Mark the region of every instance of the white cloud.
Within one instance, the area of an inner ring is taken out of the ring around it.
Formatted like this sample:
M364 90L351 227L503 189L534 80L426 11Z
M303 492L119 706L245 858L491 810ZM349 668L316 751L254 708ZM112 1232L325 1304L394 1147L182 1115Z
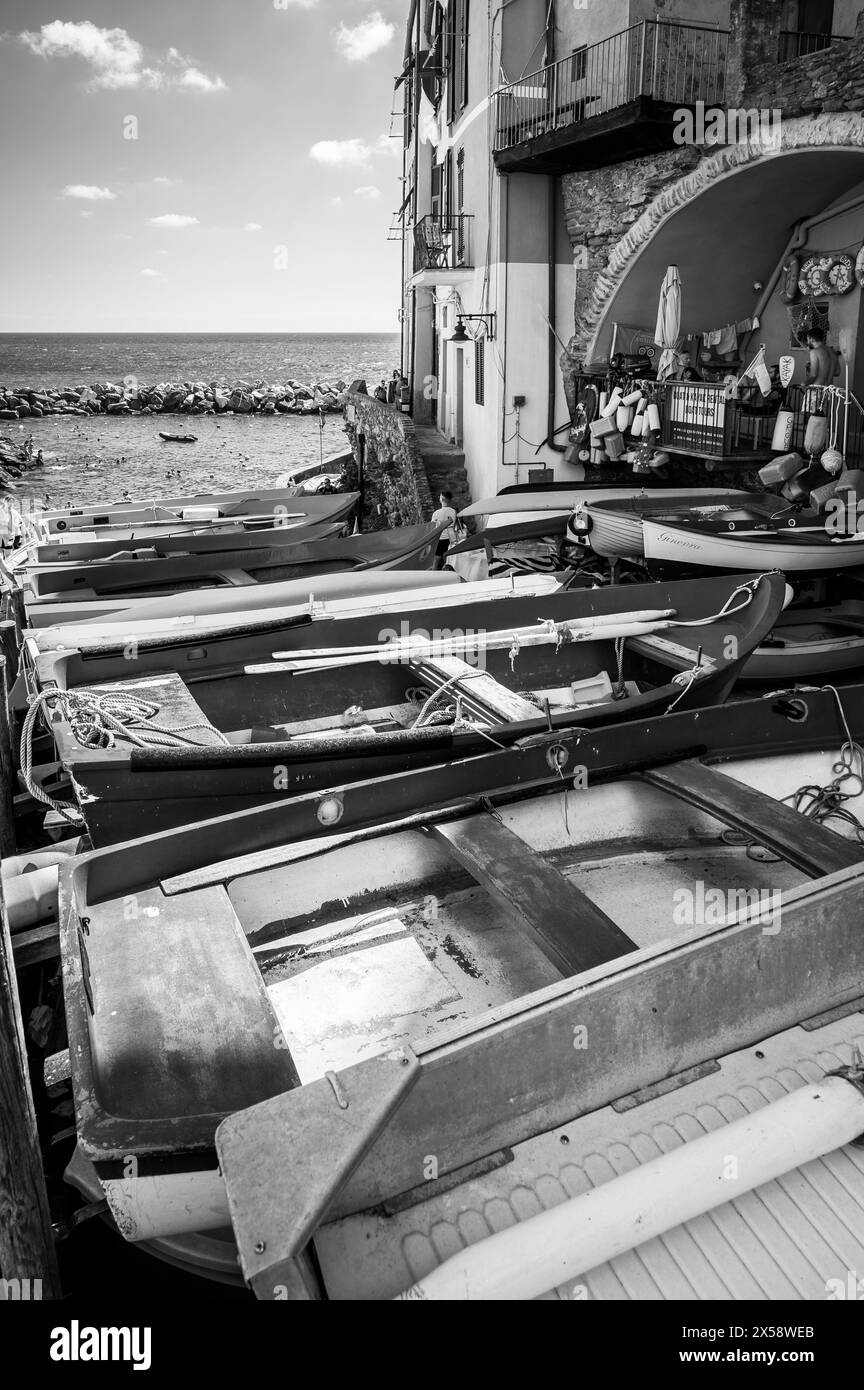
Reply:
M22 43L36 55L45 59L74 57L81 59L93 69L90 87L113 90L144 87L155 89L166 87L208 93L225 90L225 83L219 76L209 77L199 69L192 59L185 58L175 49L170 49L164 60L156 57L146 65L143 45L121 28L102 28L88 21L56 21L42 25L38 32L24 31L19 36Z
M92 218L95 214L89 210L82 210L79 215L81 218L86 219Z
M174 229L179 229L194 225L199 225L199 220L197 217L173 213L169 213L156 217L152 217L147 220L150 224L158 227Z
M357 187L354 191L355 196L365 200L374 200L381 197L381 191L377 186L371 185Z
M273 0L274 8L278 10L286 10L292 7L304 9L311 9L317 6L318 0Z
M368 164L372 153L370 146L357 137L344 140L335 140L319 141L311 147L309 153L310 157L320 163L334 167L347 166L362 166Z
M178 80L177 85L182 88L190 89L206 93L211 93L226 90L226 85L221 77L210 78L195 66L189 66L183 72Z
M244 225L243 230L246 232L257 232L263 230L263 225L255 222L249 222Z
M152 181L154 184L166 186L175 186L178 182L178 180L164 176L155 176Z
M330 202L331 206L338 207L343 206L343 199L339 194L330 198Z
M392 137L386 134L383 134L378 137L375 148L377 153L397 158L401 158L402 148L402 141L401 137Z
M152 278L161 278L161 272L151 268L143 268L139 273L141 277Z
M92 201L106 201L116 199L117 195L107 188L91 185L67 185L63 190L63 197Z
M388 45L394 37L396 32L395 26L384 18L380 11L375 10L367 19L361 21L352 28L341 23L334 33L335 42L338 49L349 62L364 61Z

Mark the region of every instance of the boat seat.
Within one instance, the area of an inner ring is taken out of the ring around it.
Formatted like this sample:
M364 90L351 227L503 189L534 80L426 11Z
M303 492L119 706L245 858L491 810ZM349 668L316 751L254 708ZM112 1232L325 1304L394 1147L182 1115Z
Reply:
M98 693L127 694L158 705L158 713L146 724L155 733L160 729L183 730L191 743L207 747L223 745L223 738L193 697L181 676L175 672L166 671L135 679L101 683L87 686L86 690Z
M193 895L166 897L157 887L137 894L120 914L112 904L90 906L90 932L83 940L92 1010L88 1021L94 1064L94 1089L99 1102L111 1115L148 1119L224 1113L283 1092L296 1084L295 1068L241 924L223 888L213 886Z
M539 707L518 693L510 690L485 672L479 671L459 658L452 656L437 656L433 659L425 659L410 663L420 679L434 691L447 684L449 694L463 696L471 706L494 723L518 722L537 719L540 714Z

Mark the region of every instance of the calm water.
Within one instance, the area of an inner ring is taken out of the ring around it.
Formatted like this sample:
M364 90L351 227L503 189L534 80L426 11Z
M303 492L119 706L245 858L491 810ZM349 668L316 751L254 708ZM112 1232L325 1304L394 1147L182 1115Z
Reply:
M32 435L35 450L42 448L45 465L28 473L18 490L60 506L166 492L228 490L248 484L271 486L291 466L346 449L341 415L326 415L323 435L317 417L278 415L273 417L179 416L100 417L57 416L0 423L0 432L22 441ZM366 378L371 387L399 363L399 335L252 335L155 335L59 334L55 335L0 335L0 384L32 388L75 386L135 376L147 385L170 380L268 381ZM195 445L171 445L159 440L158 430L189 430L199 438Z
M237 380L282 382L292 378L308 383L333 377L348 381L361 375L374 384L399 364L399 339L397 334L193 334L50 334L46 335L0 334L0 384L10 387L69 387L107 381L122 382L124 375L133 375L146 385L167 381L216 380L230 382Z

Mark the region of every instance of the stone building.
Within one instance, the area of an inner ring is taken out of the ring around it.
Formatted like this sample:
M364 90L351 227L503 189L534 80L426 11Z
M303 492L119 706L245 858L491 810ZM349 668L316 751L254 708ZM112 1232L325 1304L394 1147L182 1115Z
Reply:
M769 363L791 351L803 374L804 351L795 338L794 304L784 299L784 265L818 254L856 254L864 241L864 19L860 0L616 0L494 0L491 8L464 0L412 0L399 86L405 107L404 200L396 218L404 249L403 364L412 386L412 413L421 449L441 440L457 447L475 498L534 477L577 480L581 474L564 455L579 372L603 370L612 353L650 344L666 266L677 265L682 285L682 332L699 345L735 330L736 364L764 342ZM864 398L859 285L822 306L829 339L849 366L855 393Z

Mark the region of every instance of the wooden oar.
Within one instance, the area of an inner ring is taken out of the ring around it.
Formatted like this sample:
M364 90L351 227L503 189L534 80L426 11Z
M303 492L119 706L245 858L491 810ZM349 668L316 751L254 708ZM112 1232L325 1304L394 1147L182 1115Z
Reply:
M475 652L507 649L516 644L519 649L559 643L564 637L567 644L592 641L611 641L623 637L642 636L675 626L673 609L670 618L634 620L630 615L621 615L615 620L589 626L575 622L562 623L551 629L538 626L494 633L468 635L447 640L425 641L409 644L392 643L357 652L334 651L330 654L305 653L286 660L245 666L243 674L252 675L285 672L305 673L361 664L396 664L432 656L457 655L461 652Z

